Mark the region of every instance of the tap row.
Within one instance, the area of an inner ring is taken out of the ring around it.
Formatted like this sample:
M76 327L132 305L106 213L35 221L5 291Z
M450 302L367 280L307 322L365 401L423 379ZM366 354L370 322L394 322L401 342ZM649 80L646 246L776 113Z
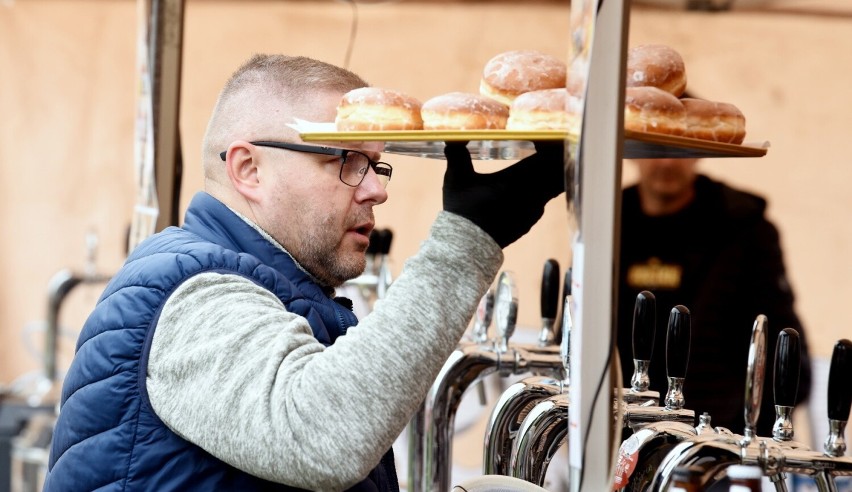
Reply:
M785 473L812 475L820 491L836 491L834 477L852 475L852 459L845 457L845 428L852 403L852 342L842 339L835 344L829 379L828 406L830 433L821 452L794 440L792 413L797 390L801 358L798 332L788 327L780 332L775 350L773 385L776 415L772 436L759 437L755 430L763 393L768 319L761 314L755 319L749 351L744 411L745 429L742 436L712 424L712 416L705 413L697 417L686 405L684 394L691 339L691 313L681 304L670 309L666 331L666 366L668 389L662 400L656 391L650 391L649 368L653 354L657 309L654 294L645 290L636 297L633 320L633 370L629 388L616 388L612 396L612 420L621 440L613 475L614 490L661 491L671 488L675 470L689 469L705 488L725 478L728 466L743 464L759 466L780 491L786 491ZM495 403L487 421L483 449L483 474L487 476L510 476L543 487L549 464L559 448L567 444L570 376L568 368L573 302L570 290L570 268L565 274L562 297L559 291L559 267L555 260L546 260L543 274L541 300L542 326L535 343L517 343L509 340L515 328L518 301L512 273L502 271L494 289L482 297L469 339L463 340L448 360L409 427L408 491L449 491L454 414L464 392L489 374L526 377L508 386ZM563 306L561 324L555 319L560 301ZM495 336L489 338L488 329L494 320Z

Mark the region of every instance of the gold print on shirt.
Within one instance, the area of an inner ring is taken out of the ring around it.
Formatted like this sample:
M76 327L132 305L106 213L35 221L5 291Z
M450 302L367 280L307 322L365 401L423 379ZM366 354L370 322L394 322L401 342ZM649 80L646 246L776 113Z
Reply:
M630 287L637 289L649 289L658 288L675 289L679 287L681 283L682 271L682 266L671 264L663 264L658 258L654 257L649 259L647 263L641 264L634 264L629 267L627 274L627 282Z

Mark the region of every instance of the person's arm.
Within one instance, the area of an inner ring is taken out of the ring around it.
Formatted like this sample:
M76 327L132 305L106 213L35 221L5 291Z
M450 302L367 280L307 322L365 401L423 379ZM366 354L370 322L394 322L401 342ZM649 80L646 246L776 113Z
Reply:
M502 261L502 251L486 233L461 216L442 212L418 254L407 261L403 271L371 314L326 349L313 338L306 319L288 312L273 294L240 276L205 273L189 279L167 300L155 333L148 366L147 388L154 411L173 431L231 465L262 478L299 487L322 490L341 490L364 478L404 428L466 328L478 302L494 278Z

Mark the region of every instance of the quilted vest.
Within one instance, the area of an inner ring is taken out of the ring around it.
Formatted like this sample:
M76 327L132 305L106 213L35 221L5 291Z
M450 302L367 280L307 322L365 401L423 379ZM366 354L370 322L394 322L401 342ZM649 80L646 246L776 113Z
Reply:
M327 346L358 321L352 312L331 299L292 259L212 196L201 192L192 199L182 228L171 227L139 244L105 290L82 329L73 361L63 383L60 412L53 435L45 491L275 491L296 489L260 479L228 465L168 429L152 410L145 387L147 362L152 339L163 304L183 281L203 271L243 275L274 293L290 311L308 319L316 339ZM376 468L353 491L398 491L398 485L391 450Z

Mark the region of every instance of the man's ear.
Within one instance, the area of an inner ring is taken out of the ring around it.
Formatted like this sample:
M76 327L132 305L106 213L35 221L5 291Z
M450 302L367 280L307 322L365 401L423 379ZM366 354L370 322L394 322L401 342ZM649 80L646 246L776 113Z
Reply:
M259 163L257 158L256 149L252 145L247 142L235 141L229 147L225 164L227 174L232 185L236 191L250 201L255 202L260 201L260 182L258 168Z

